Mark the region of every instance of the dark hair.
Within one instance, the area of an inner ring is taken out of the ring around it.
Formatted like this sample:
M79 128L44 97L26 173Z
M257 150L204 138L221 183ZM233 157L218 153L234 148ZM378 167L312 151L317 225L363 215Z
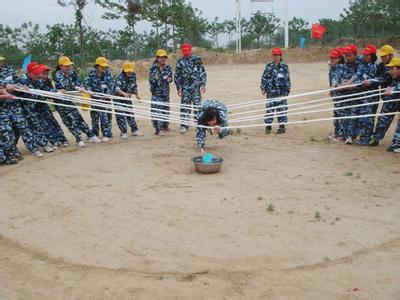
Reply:
M214 107L209 107L211 108L208 108L203 112L201 117L199 120L199 124L206 125L207 125L207 122L209 122L213 120L215 117L217 120L217 124L219 125L221 124L221 120L219 114L218 109Z
M374 61L374 64L377 60L378 59L376 54L375 53L371 55L371 59L373 63Z
M57 72L61 69L60 66L61 65L57 65L57 66L52 75L52 79L55 80L55 76Z
M346 62L344 57L343 54L340 58L339 64L345 64L345 62Z

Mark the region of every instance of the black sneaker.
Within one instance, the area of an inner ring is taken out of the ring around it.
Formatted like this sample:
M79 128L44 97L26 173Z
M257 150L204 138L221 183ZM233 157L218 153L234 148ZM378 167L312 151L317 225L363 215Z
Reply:
M379 141L377 140L378 139L372 138L368 143L369 146L374 147L378 146L379 145Z
M391 146L387 148L387 152L395 152L395 151L397 148L398 147Z
M286 131L285 127L279 127L279 128L276 133L277 134L284 134Z
M272 128L271 126L266 126L265 130L265 134L271 134Z

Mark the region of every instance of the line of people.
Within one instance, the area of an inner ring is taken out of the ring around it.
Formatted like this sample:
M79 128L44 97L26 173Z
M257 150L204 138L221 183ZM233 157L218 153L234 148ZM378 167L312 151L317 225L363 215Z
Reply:
M377 114L380 100L382 100L381 114L375 123L375 117L371 116L334 120L334 133L331 138L336 141L352 145L358 137L358 144L364 146L378 146L386 134L395 115L383 115L400 111L400 93L400 58L395 58L393 46L385 45L378 51L375 45L369 44L362 51L362 55L358 55L358 49L356 45L352 44L342 48L336 48L330 51L330 58L329 79L330 87L335 88L331 93L334 103L334 118L369 115ZM400 123L398 122L396 132L391 145L387 150L393 152L400 153ZM379 88L385 89L380 98L374 90ZM349 108L345 107L362 104L366 105ZM381 63L377 64L378 55L381 59ZM399 101L392 101L398 99Z
M335 88L331 92L334 104L333 117L342 119L334 119L334 132L330 137L336 141L352 144L359 137L358 145L377 147L387 132L394 118L394 113L400 111L400 101L396 101L400 96L400 58L394 57L394 48L389 45L384 45L378 52L376 46L371 44L366 46L362 51L362 55L358 55L358 49L356 45L352 44L342 48L336 48L330 51L329 84L331 88ZM271 134L274 114L276 114L279 127L276 133L281 134L286 132L285 124L288 120L287 116L288 104L285 98L289 95L291 88L290 74L288 65L283 61L283 51L279 48L273 48L271 52L272 61L266 64L261 80L261 92L266 98L265 133ZM391 145L387 150L395 153L400 153L400 120ZM354 118L350 117L377 114L380 98L374 91L379 88L386 90L382 94L382 109L376 123L373 116ZM378 55L380 56L381 62L377 64ZM356 106L351 108L347 106Z
M33 62L27 66L27 71L19 78L15 70L4 65L5 58L0 56L0 164L15 164L23 158L16 145L21 137L27 149L33 156L38 158L43 156L41 149L45 152L52 152L59 147L68 147L69 143L60 125L54 116L47 103L18 100L17 97L45 100L43 96L35 95L21 92L21 87L27 90L34 89L65 94L65 97L54 98L55 108L65 126L74 137L79 147L84 147L85 143L82 135L86 134L88 143L108 142L113 137L112 128L112 111L98 106L96 102L90 107L102 110L102 112L90 110L91 126L86 123L79 110L67 97L70 92L77 92L88 95L94 100L111 101L111 96L118 96L112 99L117 106L115 112L124 114L116 114L116 121L123 140L128 139L128 125L133 136L144 136L138 128L133 111L127 112L120 107L133 106L132 95L140 101L134 63L130 62L125 63L121 72L114 80L106 58L102 57L97 58L85 79L81 81L69 57L63 56L58 59L58 64L51 81L49 74L50 69L46 65ZM177 61L175 73L167 62L168 55L166 51L161 49L157 51L155 60L150 68L148 77L152 96L151 113L152 122L156 135L163 136L169 131L170 85L174 80L178 94L181 98L181 124L180 133L184 134L188 131L190 116L192 109L196 120L201 102L201 98L206 89L207 75L201 58L193 54L192 46L184 43L181 48L182 57ZM111 95L104 98L103 94Z

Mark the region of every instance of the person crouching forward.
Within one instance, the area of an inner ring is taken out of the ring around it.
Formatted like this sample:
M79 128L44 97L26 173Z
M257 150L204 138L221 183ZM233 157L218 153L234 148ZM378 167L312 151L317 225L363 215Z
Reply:
M228 126L227 117L227 108L222 102L218 101L206 100L199 111L197 117L198 125L203 126L213 127L212 129L208 129L201 127L197 127L196 139L202 155L206 152L204 151L205 145L206 131L208 130L210 134L217 133L219 138L222 139L228 135L229 135L229 131L226 127Z
M275 110L276 112L278 121L280 125L277 134L281 134L285 133L285 123L287 123L287 99L280 99L274 100L273 98L285 97L285 96L289 95L291 87L290 77L288 65L282 61L282 57L283 51L279 48L274 48L272 51L273 61L267 64L262 76L261 85L262 94L267 97L265 122L266 126L265 133L270 135L271 131L271 125L273 122L273 117Z

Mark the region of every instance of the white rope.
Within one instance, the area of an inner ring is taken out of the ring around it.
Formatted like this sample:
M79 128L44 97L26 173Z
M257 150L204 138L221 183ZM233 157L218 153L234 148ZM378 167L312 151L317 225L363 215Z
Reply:
M355 119L373 117L380 116L395 115L399 115L400 113L400 112L393 112L389 113L382 113L374 114L362 115L354 116L336 117L324 118L307 120L297 121L291 121L284 123L274 123L268 124L268 126L289 125L302 124L320 122L336 120L349 119ZM239 126L229 126L225 128L232 129L236 129L261 127L265 127L267 125L264 123L260 124L243 125Z
M317 111L312 111L314 110L297 113L292 114L291 112L318 107L335 104L339 104L367 98L371 98L375 97L379 95L379 93L377 94L373 94L366 97L365 96L337 101L326 103L318 104L305 107L296 108L294 109L290 109L286 111L276 112L276 114L274 112L243 117L231 119L231 121L238 121L251 120L254 118L258 119L257 118L261 117L263 118L276 115L277 116L284 115L293 115L310 113L315 112L319 112ZM357 107L357 104L353 105L351 105L344 108L348 108ZM337 108L334 107L330 109L332 110L339 109L343 109L343 107ZM278 106L277 107L273 107L270 109L275 109L280 107ZM379 101L378 101L374 104L379 103L381 102ZM262 110L266 112L266 109ZM367 105L372 103L367 103L369 104L364 104ZM279 106L282 107L287 107L285 106ZM394 101L398 101L400 100L396 100ZM394 92L397 93L399 92Z
M109 104L112 100L112 95L108 95L108 98L111 98L110 100L106 100L91 98L87 98L80 96L76 96L59 93L54 93L41 90L30 89L29 91L20 89L17 91L28 93L35 95L40 95L44 97L54 98L62 100L66 100L69 101L69 99L78 99L86 101L90 100L92 102L86 104L96 105L96 103L102 103ZM139 105L128 104L124 103L114 102L115 107L126 107L134 109L138 111L148 111L148 107L139 106ZM150 108L159 112L166 112L171 114L175 114L179 116L182 113L170 110L155 108ZM169 106L169 103L161 102L151 102L160 106ZM117 97L118 99L129 100L133 100L130 98ZM189 111L186 115L195 116L195 114Z
M306 104L317 103L317 102L326 101L330 101L333 99L337 99L348 98L352 96L356 96L366 94L372 92L381 91L381 89L375 89L377 90L373 90L366 92L362 92L356 93L349 95L333 96L335 97L330 96L330 97L316 99L308 101L293 103L290 104L290 107L299 106ZM250 113L265 111L266 110L265 106L264 108L255 110L239 112L235 113L231 113L230 116L240 115ZM275 109L284 107L289 106L289 104L285 104L283 105L279 105L274 107ZM264 103L264 104L269 103L267 98Z
M22 90L18 90L18 91L36 95L38 94L44 97L54 98L60 100L81 104L89 104L93 105L93 100L89 98L79 97L79 99L75 99L76 97L65 96L57 95L49 95L48 93L44 93L38 92L38 93L31 91ZM117 110L125 112L130 112L131 114L126 116L132 116L132 112L136 115L147 116L152 116L157 117L163 121L173 120L174 121L180 122L181 119L179 117L169 116L153 112L137 110L132 106L133 108L118 107ZM94 106L103 108L108 109L103 111L109 113L112 108L112 104L108 101L102 101L105 103L95 103ZM195 125L194 121L188 120L190 121L185 120L185 124L191 125ZM58 104L53 102L47 102L53 105ZM118 106L114 104L114 108ZM77 107L74 105L75 109ZM157 121L154 117L153 119ZM95 111L94 109L91 110Z
M170 102L171 106L174 106L178 108L186 108L188 109L194 107L201 108L201 105L195 105L180 103L176 103ZM126 101L126 98L120 96L104 94L105 93L92 92L88 92L91 94L95 96L102 97L106 97L110 98L111 97L114 99L125 99ZM154 104L158 104L160 102L145 100L143 100L135 99L139 102Z
M15 97L16 99L24 101L29 101L33 102L50 104L56 106L71 108L73 108L77 109L76 105L51 102L44 100L35 99L31 98L19 97ZM155 118L139 114L134 116L136 117L134 118L142 119L158 121L163 121L161 122L169 121L170 123L181 124L180 119L179 121L164 119L166 118ZM109 110L105 109L99 109L91 107L87 109L90 111L94 111L98 112L111 113ZM122 112L114 112L115 115L118 115L132 117L132 114L130 114ZM197 127L206 128L212 129L214 127L205 126L196 124L192 123L194 124L187 124L189 125Z
M335 120L350 119L355 119L371 117L390 115L399 115L400 112L392 112L390 113L382 113L363 115L353 116L337 117L333 117L316 119L297 121L291 121L284 123L274 123L268 124L268 126L288 125L301 124L329 121ZM30 98L16 97L16 99L35 102L51 104L64 107L76 108L76 105L70 105L58 103L54 103L43 100L34 99ZM265 122L261 124L253 124L236 126L232 126L222 127L222 129L228 129L249 128L264 127L266 126ZM195 124L194 126L200 128L213 129L213 127ZM89 110L110 113L108 110L103 110L90 108ZM138 116L138 118L142 119L153 120L150 117ZM124 113L119 113L113 112L117 115L132 116ZM173 121L170 123L178 123ZM164 121L163 119L158 121Z
M352 108L367 106L377 104L381 103L379 102L381 101L377 101L375 102L365 103L347 106L341 107L332 107L324 109L307 111L303 112L291 113L287 113L287 114L283 112L282 113L276 114L276 117L292 115L302 115L307 114L324 112L328 111L341 110ZM251 118L243 120L230 120L229 123L237 123L253 121L268 118L268 116L264 117L259 117ZM396 102L400 101L400 99L394 99L390 100L386 100L385 103ZM269 117L272 119L273 115Z
M271 102L275 102L301 97L319 94L337 90L341 90L344 88L342 87L335 87L337 88L332 88L316 91L297 94L293 95L283 96L278 97L259 100L256 100L244 102L236 104L229 105L226 107L229 107L231 111L232 110L256 105L260 104L264 104L266 100L270 101ZM345 87L348 88L355 87L361 85L361 83L357 84L355 84L347 86Z

